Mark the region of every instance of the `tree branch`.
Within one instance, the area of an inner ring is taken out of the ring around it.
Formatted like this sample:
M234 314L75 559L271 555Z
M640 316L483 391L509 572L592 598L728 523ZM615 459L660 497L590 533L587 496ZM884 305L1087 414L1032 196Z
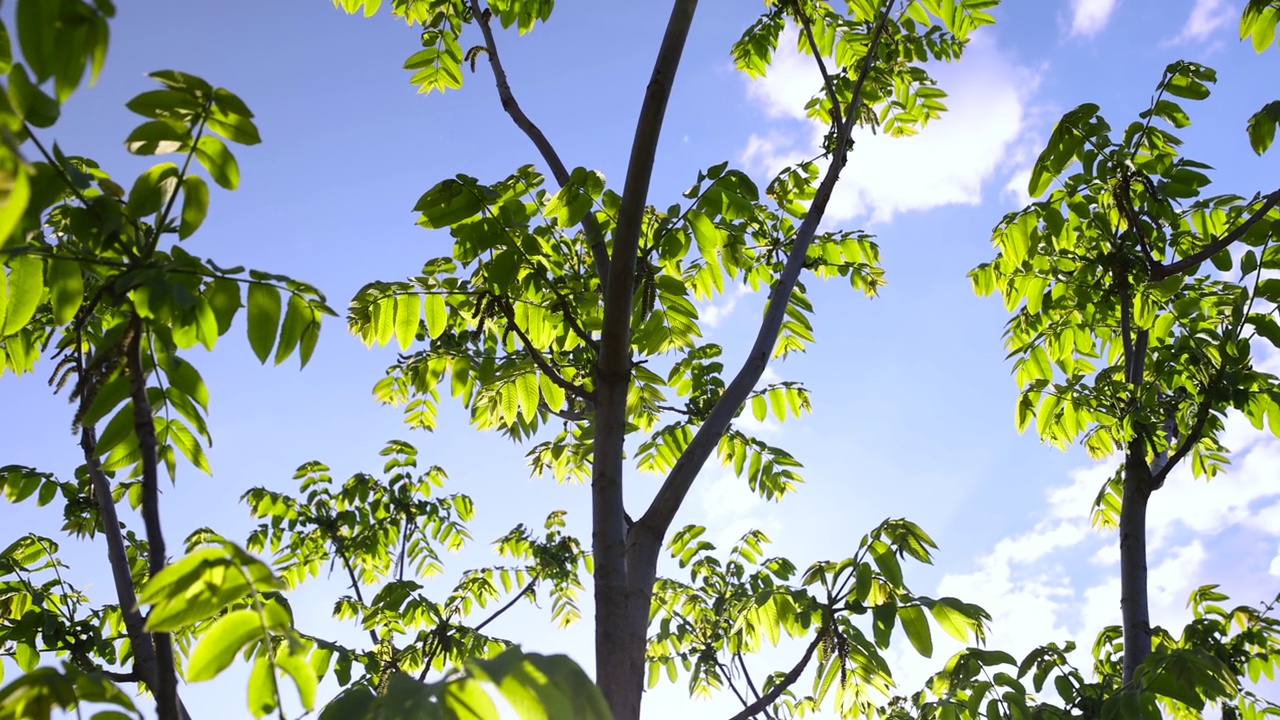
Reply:
M484 37L486 53L493 73L502 107L521 131L531 140L549 167L558 184L563 187L569 183L570 175L565 165L543 132L523 111L513 94L499 56L494 36L488 20L477 0L469 0L469 5ZM582 224L588 239L599 280L603 285L609 273L609 261L603 231L592 212L588 212L583 219Z
M815 651L821 642L822 635L821 629L806 649L804 654L800 660L784 677L757 700L732 717L731 720L747 720L768 709L782 694L786 690L797 681L812 658Z
M124 338L125 359L133 408L134 430L138 440L142 469L142 511L148 543L148 567L150 576L154 577L168 564L159 512L157 442L153 413L147 395L146 378L142 364L142 337L144 333L140 318L134 314ZM181 717L177 692L176 669L171 636L167 633L157 632L152 634L156 652L157 670L157 683L153 690L157 704L158 720L176 720Z
M354 569L345 552L343 540L332 527L326 527L329 536L334 545L335 552L341 560L351 582L351 587L357 600L362 607L366 607ZM379 641L376 631L370 628L368 634L375 647Z
M516 604L519 600L532 591L539 579L535 575L514 597L486 619L474 627L474 631L478 633L486 626L491 623Z
M675 0L656 58L637 121L618 215L603 302L603 319L595 385L597 399L595 444L592 468L592 549L595 562L594 572L596 680L615 717L624 720L639 717L642 693L648 594L652 589L652 569L639 572L650 579L642 594L633 597L632 571L627 561L627 528L623 498L623 460L627 421L626 407L633 364L630 345L633 296L639 243L656 152L670 95L696 9L698 0Z
M513 309L506 298L495 298L510 328L514 331L525 347L527 353L541 372L556 385L568 393L590 403L594 403L594 395L591 391L564 378L543 356L527 335L520 327L516 320Z
M1164 265L1157 266L1152 273L1152 279L1157 281L1170 277L1202 263L1243 237L1252 226L1266 216L1269 211L1280 203L1280 188L1262 199L1262 205L1240 224L1217 241L1183 259Z
M1161 487L1170 472L1191 450L1200 440L1206 424L1211 414L1212 403L1205 401L1201 403L1192 427L1174 452L1168 457L1166 462L1155 472L1151 474L1149 484L1152 489Z
M813 33L811 24L799 0L793 0L796 15L799 20L823 80L824 87L832 108L832 117L837 135L843 134L843 121L840 106L833 82L829 74Z
M846 149L854 123L848 122L840 135L827 172L795 237L783 271L772 289L768 305L754 344L738 373L727 387L690 443L675 464L646 512L633 528L633 536L638 531L647 534L650 542L660 543L695 479L739 409L749 396L768 364L793 290L805 263L806 255L847 159ZM877 49L894 0L886 0L872 36L854 87L854 93L844 117L856 118L862 102L862 90L873 66Z

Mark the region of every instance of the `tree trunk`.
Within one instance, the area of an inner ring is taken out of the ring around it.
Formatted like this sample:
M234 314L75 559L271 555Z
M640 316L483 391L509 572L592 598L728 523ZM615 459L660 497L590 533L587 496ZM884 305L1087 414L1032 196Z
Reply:
M1146 553L1146 520L1148 504L1151 493L1150 474L1141 444L1136 440L1131 442L1125 459L1122 500L1119 524L1120 544L1122 628L1124 645L1123 668L1123 682L1126 689L1130 689L1135 672L1150 653L1152 640L1148 600L1148 573Z
M642 104L631 149L604 290L603 316L596 382L595 441L592 478L592 502L595 620L596 681L617 720L639 720L643 675L635 675L634 653L644 653L644 630L640 632L639 648L631 647L637 636L630 629L632 615L626 556L626 517L623 501L623 461L626 430L626 402L631 380L632 359L630 341L636 259L657 147L670 94L697 6L697 0L675 0ZM648 605L643 610L647 622Z

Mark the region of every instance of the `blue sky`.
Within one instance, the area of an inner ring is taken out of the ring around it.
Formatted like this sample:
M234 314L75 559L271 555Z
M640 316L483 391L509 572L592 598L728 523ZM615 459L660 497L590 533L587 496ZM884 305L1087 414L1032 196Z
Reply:
M954 595L986 606L996 619L991 645L1018 653L1040 643L1075 638L1087 646L1098 629L1120 619L1115 537L1088 529L1088 505L1112 465L1046 447L1013 429L1014 386L1000 340L1006 314L999 300L974 298L964 273L992 255L988 233L1000 216L1025 202L1026 174L1058 115L1082 102L1098 102L1114 127L1143 109L1164 65L1182 57L1216 67L1220 80L1208 102L1192 105L1186 153L1215 167L1215 191L1250 195L1277 182L1277 158L1253 156L1243 129L1247 116L1277 94L1277 52L1259 56L1235 38L1241 3L1224 0L1043 0L1004 3L958 66L935 68L953 110L914 139L860 138L828 217L829 227L865 228L879 236L889 285L871 302L838 283L809 282L818 340L809 353L771 366L770 374L807 383L815 399L813 416L758 430L804 462L806 485L778 505L758 500L721 468L707 467L677 522L706 524L722 542L758 526L797 564L850 555L862 534L886 516L905 516L922 525L941 545L935 568L910 568L907 577L917 592ZM235 193L215 191L208 220L187 249L218 261L285 273L318 285L339 310L366 281L400 279L449 249L447 234L415 228L411 207L424 189L459 172L492 179L538 157L500 109L488 74L467 75L465 88L445 96L417 96L400 64L418 47L416 32L384 15L370 20L346 16L322 0L298 2L122 2L103 79L72 97L59 124L43 135L69 153L93 156L119 178L132 179L148 164L123 152L122 139L139 120L122 105L150 85L145 72L174 67L239 93L256 113L264 144L237 150L243 182ZM566 509L574 533L588 538L587 488L528 478L521 446L469 429L464 412L446 402L436 434L409 433L396 409L376 405L369 391L395 353L364 348L340 320L328 322L310 366L259 367L238 328L210 355L192 354L212 391L213 478L184 467L162 501L170 545L202 525L242 538L251 524L237 497L252 485L289 489L294 468L308 459L323 460L340 476L377 467L384 440L406 438L452 476L446 490L470 493L478 504L475 548L458 559L455 570L490 561L483 545L519 522L538 523L552 509ZM499 39L514 91L569 164L593 167L620 182L640 100L666 16L666 4L561 1L551 22L522 39L508 32ZM767 79L753 83L733 70L727 50L761 4L704 0L672 97L650 201L662 207L692 182L698 169L729 159L762 182L785 161L812 154L820 130L803 118L802 105L819 87L806 62L784 51ZM1157 622L1181 624L1187 593L1202 582L1219 582L1240 603L1270 599L1280 590L1280 443L1235 420L1227 425L1235 466L1208 486L1180 470L1152 501L1152 605ZM0 463L25 463L68 478L79 461L68 407L46 387L47 365L31 376L0 378L0 405L9 419L0 444ZM500 620L495 631L542 652L565 651L590 667L589 627L556 632L537 609ZM708 337L738 358L752 335L763 297L739 292L701 309ZM65 541L66 557L93 597L111 601L102 544ZM242 713L242 672L187 690L187 697L227 718ZM56 536L59 511L0 504L0 543L32 529ZM646 702L649 713L716 715L733 707L726 699L690 706L681 685L661 685ZM295 603L305 630L323 635L337 582L304 592ZM908 689L947 656L942 644L931 661L895 650ZM657 487L654 479L635 474L628 491L635 508ZM784 647L774 658L789 667L795 654Z

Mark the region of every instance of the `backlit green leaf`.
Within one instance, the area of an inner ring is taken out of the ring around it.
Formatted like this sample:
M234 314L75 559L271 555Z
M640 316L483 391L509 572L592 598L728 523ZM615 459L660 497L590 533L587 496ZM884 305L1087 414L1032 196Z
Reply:
M238 186L239 178L239 171L237 162L232 154L221 140L211 135L204 135L197 142L195 153L197 159L219 186L232 191Z
M415 339L419 326L422 301L416 294L399 294L395 299L394 308L395 338L401 350L406 351Z
M930 627L923 608L918 605L905 605L898 608L898 617L909 640L918 653L925 657L930 657L932 653L932 643Z
M187 175L182 181L183 202L179 230L179 239L186 239L198 229L207 215L209 200L208 186L203 179L195 175Z
M0 326L0 338L11 336L26 325L32 318L40 302L44 289L44 263L41 258L31 255L21 255L10 261L7 282L7 304L6 313Z
M244 609L232 611L220 618L207 630L200 637L186 663L186 678L188 682L200 682L214 678L229 666L244 647L251 641L265 639L261 618L255 610Z
M68 323L76 314L84 300L84 283L79 263L65 258L55 258L50 261L47 281L49 288L55 324L62 325Z
M249 342L255 354L261 362L265 363L275 343L281 312L281 299L279 290L273 286L259 282L250 285L247 295L247 327Z

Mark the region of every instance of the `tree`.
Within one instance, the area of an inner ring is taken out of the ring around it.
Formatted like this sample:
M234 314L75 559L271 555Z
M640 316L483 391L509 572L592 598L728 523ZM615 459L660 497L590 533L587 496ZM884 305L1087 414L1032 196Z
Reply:
M411 399L414 425L433 421L436 383L446 370L483 427L527 439L554 416L566 422L562 433L535 449L535 468L593 475L597 680L616 717L637 717L646 663L646 630L658 559L671 523L700 468L716 449L765 496L780 497L798 479L791 456L730 427L745 403L797 414L808 404L803 388L787 384L754 389L770 357L800 349L811 336L800 274L843 275L870 293L880 283L875 248L866 234L816 232L858 124L903 134L939 115L942 93L915 62L955 59L993 2L969 2L957 9L925 1L896 16L892 4L859 3L842 15L822 5L772 6L734 49L740 68L762 74L788 16L805 28L801 45L821 66L825 85L810 109L832 124L823 179L814 160L787 170L771 186L768 204L745 174L720 165L700 175L688 208L661 213L646 200L663 114L697 3L676 2L645 99L623 193L607 191L598 173L567 169L514 101L499 60L490 19L527 30L550 14L551 3L480 5L448 2L395 3L394 13L424 27L424 49L406 63L425 88L457 86L461 74L460 32L476 23L485 41L468 55L487 54L506 108L535 141L562 190L538 192L543 178L528 166L492 186L461 175L426 192L419 204L424 226L452 228L455 256L430 262L413 284L372 284L354 301L350 323L366 340L407 344L420 334L429 349L403 359L380 387L387 399ZM203 382L178 352L200 342L208 348L229 328L244 295L249 343L260 360L310 355L326 305L316 288L281 276L223 268L160 241L192 234L207 208L207 186L188 171L194 157L222 187L234 188L239 170L222 140L258 142L250 111L235 95L181 72L155 73L164 89L137 97L129 107L149 119L126 140L131 152L186 156L146 172L127 194L89 159L45 152L31 126L48 127L88 63L102 64L110 3L23 1L18 6L18 40L36 81L17 63L10 74L13 130L39 150L43 160L24 167L17 143L8 148L14 190L6 202L9 305L2 337L10 369L30 371L37 347L57 340L58 385L71 379L86 465L76 484L16 465L4 468L12 499L66 497L71 529L88 534L101 522L118 576L119 606L84 619L44 602L45 595L78 596L59 576L36 589L32 575L59 567L53 546L43 538L22 539L7 551L21 601L10 635L30 671L39 655L37 640L74 660L64 676L31 673L9 689L10 707L24 708L34 687L44 710L70 702L60 688L132 655L135 668L114 678L140 681L157 695L160 718L180 716L171 633L191 649L187 677L208 677L248 643L257 657L249 698L256 714L280 705L275 669L292 675L306 704L317 673L300 667L301 653L321 658L336 649L295 634L275 592L283 587L266 566L209 530L193 535L191 553L169 569L158 521L159 465L173 474L177 451L203 470ZM982 633L982 610L948 599L917 598L903 585L897 554L927 561L932 540L913 524L892 520L868 535L854 559L816 565L793 587L790 563L760 559L761 535L745 537L726 575L702 555L712 548L690 527L677 534L676 551L695 567L695 585L663 584L663 594L682 603L717 591L734 596L714 617L679 615L686 625L708 622L716 633L695 643L684 627L669 628L656 639L672 652L651 665L699 656L694 682L722 683L716 651L740 656L781 631L816 636L794 672L767 681L744 714L760 713L785 694L818 649L826 682L806 704L818 704L837 673L841 705L869 707L860 685L846 693L850 672L884 687L889 674L880 653L899 617L916 647L928 651L927 607L953 634ZM333 492L320 465L300 470L306 503L251 492L247 499L266 523L250 547L280 551L295 581L324 557L342 560L352 582L351 613L389 623L369 634L376 647L360 656L381 708L393 703L403 670L490 654L498 649L475 629L452 624L491 592L459 585L460 611L426 601L405 585L404 568L434 554L430 542L465 537L466 500L455 498L452 511L424 497L438 475L391 477L385 502L362 475ZM773 298L751 357L727 385L715 345L694 345L699 332L690 298L722 291L726 280L771 287ZM623 450L628 434L653 430L662 417L676 419L645 440L641 464L670 474L649 510L632 523L622 508ZM516 530L511 541L536 562L524 572L568 600L583 553L559 540L554 519L542 545ZM435 624L435 641L408 655L394 643L409 600ZM113 503L127 494L141 504L147 527L146 543L120 532ZM874 645L848 618L876 606ZM392 444L388 469L413 466L413 448ZM131 560L147 557L146 588L136 596ZM106 638L117 613L131 643L123 648ZM746 627L720 627L733 609L749 610ZM388 583L367 603L359 586L381 580ZM341 696L344 709L374 697L354 691ZM669 378L644 366L649 360L673 362ZM437 689L446 696L468 681L460 675ZM667 405L664 388L688 399L682 408ZM74 627L44 634L36 620ZM394 582L387 577L392 554L399 564ZM52 78L56 100L38 86ZM99 437L95 425L116 410ZM92 484L97 505L82 502ZM144 622L137 603L152 605Z
M20 0L16 35L25 63L8 63L0 234L6 278L0 284L0 368L26 373L51 345L59 364L53 385L70 384L84 464L72 482L13 464L0 469L7 499L48 504L61 496L69 533L105 536L119 604L93 608L62 576L56 542L30 534L0 552L0 644L25 673L0 691L0 717L41 717L95 703L115 705L100 720L138 711L115 683L137 683L157 697L159 718L185 717L175 681L212 679L241 655L253 662L246 699L255 716L285 712L284 678L308 711L328 671L346 688L320 711L320 718L497 717L486 682L526 717L638 717L644 684L685 671L693 695L729 689L744 706L735 717L794 717L829 708L846 717L1148 717L1161 711L1194 717L1208 702L1235 703L1241 714L1280 711L1241 686L1280 663L1280 628L1270 606L1224 610L1213 587L1192 595L1196 618L1179 637L1149 626L1145 611L1144 501L1182 457L1209 475L1225 460L1215 436L1228 406L1275 426L1280 409L1276 379L1250 367L1247 331L1276 343L1280 327L1259 302L1276 303L1273 239L1280 191L1250 201L1226 196L1178 206L1208 183L1198 164L1176 157L1177 139L1152 121L1186 124L1186 112L1167 96L1202 100L1213 71L1193 63L1171 64L1144 119L1114 144L1095 106L1081 106L1060 122L1031 179L1034 196L1080 161L1061 189L997 226L998 259L973 272L975 287L1020 308L1007 337L1024 390L1018 422L1063 445L1082 435L1096 453L1124 452L1125 464L1100 497L1099 522L1119 523L1126 558L1125 627L1099 636L1093 679L1070 664L1071 644L1041 646L1020 663L1001 651L966 647L916 695L895 698L885 651L897 626L921 655L933 653L931 621L957 640L982 642L989 615L955 598L918 596L906 585L901 559L930 562L933 540L913 522L891 518L864 535L852 557L806 567L766 554L767 537L753 530L721 556L696 526L671 527L698 474L713 453L765 498L780 498L799 482L798 461L736 425L742 411L783 420L809 408L809 393L798 383L759 384L766 364L813 341L803 274L843 278L869 295L883 283L876 246L866 233L818 230L859 126L904 135L941 115L943 95L919 64L956 59L995 1L850 2L844 13L817 1L771 3L733 49L740 70L763 75L788 23L824 79L807 111L830 126L822 156L783 170L761 194L746 174L722 164L701 171L682 202L660 211L647 196L664 113L697 1L676 0L647 88L621 193L588 168L569 168L517 101L501 63L494 24L526 33L551 16L551 1L393 0L392 13L421 28L423 48L405 63L422 90L452 90L487 60L504 109L538 149L556 187L531 165L489 184L463 174L429 188L415 209L426 229L448 229L454 248L408 281L369 283L351 303L349 327L369 344L397 343L404 353L375 388L379 399L405 406L409 426L432 429L445 378L476 426L529 444L534 473L591 480L594 530L590 554L553 513L538 531L521 524L496 543L502 564L464 572L442 600L420 581L443 570L445 554L470 540L471 498L437 493L447 477L402 440L387 443L383 470L335 481L320 461L299 467L297 495L257 487L242 498L260 524L241 546L205 527L188 536L185 555L170 564L158 526L160 465L173 476L179 455L203 470L208 388L180 351L214 344L241 316L257 359L309 358L328 305L318 289L283 276L215 265L181 249L207 213L209 194L191 159L228 190L239 171L224 142L257 143L253 115L236 95L182 72L154 73L161 86L128 104L147 119L125 142L133 153L183 155L149 170L127 192L94 162L39 142L88 67L95 76L106 50L109 1ZM493 622L519 601L549 596L554 621L574 621L583 569L592 573L597 657L594 683L566 657L524 654L493 633ZM727 376L720 346L703 343L692 299L711 299L736 282L770 292L755 344L735 374ZM368 633L368 648L348 647L295 626L287 593L329 565L351 582L334 613ZM621 502L629 452L636 468L666 477L648 506L633 519ZM794 665L762 676L746 658L787 635L805 646ZM1260 50L1270 46L1280 6L1251 0L1241 27ZM1205 259L1226 265L1233 243L1245 244L1241 283L1196 274ZM1251 118L1248 133L1259 154L1272 142L1276 103ZM126 497L144 512L145 540L119 523L115 505ZM664 547L689 580L657 577ZM346 12L377 13L378 0L340 0ZM1051 675L1061 703L1039 697ZM62 670L37 663L63 657ZM812 690L796 684L812 670Z
M901 14L894 3L852 2L844 14L820 2L773 3L733 48L737 67L753 75L763 75L787 19L802 28L801 48L818 62L825 84L808 108L830 125L824 157L786 169L768 186L765 203L749 177L722 164L700 173L684 204L663 211L649 204L648 190L665 111L697 2L675 1L640 111L622 193L606 189L604 177L584 167L570 171L540 129L521 109L503 68L491 21L526 32L551 15L552 2L447 2L393 3L392 13L422 28L423 49L405 62L424 91L461 87L464 61L488 60L504 110L536 146L560 190L542 191L544 177L528 166L491 185L461 174L426 191L416 208L427 228L449 228L455 244L452 257L431 260L414 281L370 284L353 302L351 325L370 344L397 341L405 351L419 335L427 347L402 358L379 386L384 400L408 403L410 422L430 426L444 375L480 429L496 428L519 440L532 437L548 421L562 420L563 430L531 451L533 470L591 477L597 682L618 719L639 717L650 614L659 557L677 512L702 468L714 453L735 466L764 497L778 497L795 481L794 459L732 427L747 402L799 410L808 401L801 387L756 387L770 359L801 349L812 339L801 274L846 275L856 289L872 293L881 281L875 247L863 233L817 231L836 183L849 158L853 128L865 125L904 135L939 115L942 95L919 63L958 60L969 32L990 20L991 1L909 3ZM706 299L723 291L726 280L769 289L770 298L754 344L737 372L726 378L718 346L696 343L700 333L690 297ZM634 522L623 505L627 436L648 433L637 447L638 467L666 474L662 486ZM462 52L462 29L477 24L484 42ZM376 13L379 2L343 0L345 11ZM670 395L687 398L683 407L669 405ZM671 363L665 379L657 362Z

